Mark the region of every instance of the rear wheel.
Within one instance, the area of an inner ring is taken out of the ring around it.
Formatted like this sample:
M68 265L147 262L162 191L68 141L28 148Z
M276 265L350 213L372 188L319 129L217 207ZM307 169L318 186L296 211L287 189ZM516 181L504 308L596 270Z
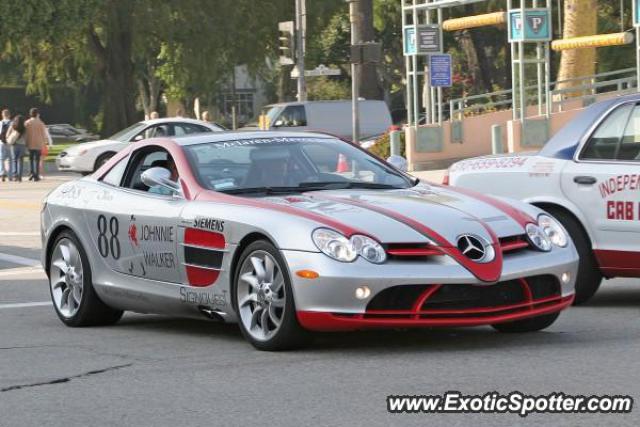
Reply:
M54 307L58 316L67 326L78 327L82 326L105 325L116 323L121 317L123 312L109 307L99 299L93 287L89 261L82 246L74 234L69 231L64 231L56 239L49 260L50 293Z
M246 339L257 349L271 351L291 349L299 347L307 343L309 339L309 333L300 326L297 319L291 284L284 260L276 248L267 241L258 241L249 245L242 253L239 259L232 291L232 298L242 332Z
M494 324L492 327L497 330L504 333L519 333L540 331L552 325L559 316L559 312L554 313L517 321Z
M562 223L572 239L576 247L580 259L578 273L576 279L574 305L579 305L588 301L597 291L602 281L603 277L595 258L590 240L582 227L574 217L559 209L551 208L544 209Z

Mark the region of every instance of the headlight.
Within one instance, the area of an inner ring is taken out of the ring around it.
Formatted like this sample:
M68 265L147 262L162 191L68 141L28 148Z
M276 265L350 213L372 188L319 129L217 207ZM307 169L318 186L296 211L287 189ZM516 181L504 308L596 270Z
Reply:
M558 221L546 214L541 214L538 218L538 223L544 232L553 244L560 247L566 247L568 243L568 239L567 235L562 226Z
M374 263L383 263L386 259L386 254L384 248L376 241L366 236L360 235L355 235L348 239L343 235L333 230L324 228L320 228L313 231L312 236L314 243L323 253L332 258L342 262L353 262L359 255L368 261Z
M526 227L526 232L529 239L532 244L538 249L542 251L547 252L551 250L552 244L550 240L541 227L533 223L529 223Z
M358 255L362 256L364 258L369 262L378 264L383 263L386 259L386 253L383 247L376 241L366 236L360 235L353 235L350 240L351 243Z

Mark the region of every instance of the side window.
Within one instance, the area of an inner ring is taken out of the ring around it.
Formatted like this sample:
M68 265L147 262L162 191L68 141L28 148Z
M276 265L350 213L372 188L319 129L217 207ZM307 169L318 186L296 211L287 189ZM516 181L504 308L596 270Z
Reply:
M159 124L147 128L141 132L135 135L132 139L132 141L138 141L144 139L159 137L163 137L172 135L171 125L167 124Z
M640 106L636 105L633 109L633 111L627 123L623 137L619 147L618 146L616 159L622 161L635 161L640 160Z
M189 123L180 123L174 125L174 130L175 136L179 136L200 133L204 133L211 132L211 130L203 126L198 125Z
M120 186L124 173L126 169L128 158L125 158L120 160L117 164L113 166L109 172L102 178L102 182L103 182L109 185L116 186Z
M148 191L149 187L142 182L141 176L143 172L152 167L167 167L169 162L170 156L164 149L143 150L133 155L128 169L126 179L122 186L126 188L142 191Z
M293 106L287 106L275 123L282 127L292 127L307 126L307 121L306 117L305 108L303 105L297 105ZM282 124L278 124L279 121Z
M581 159L586 160L612 160L616 159L618 148L623 136L631 111L635 106L628 104L620 107L615 110L600 124L587 143L581 155Z

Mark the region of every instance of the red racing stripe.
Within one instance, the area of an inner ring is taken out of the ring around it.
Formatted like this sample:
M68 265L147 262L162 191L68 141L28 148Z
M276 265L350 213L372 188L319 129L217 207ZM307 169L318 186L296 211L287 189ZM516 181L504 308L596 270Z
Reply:
M457 187L447 187L448 191L456 192L479 200L494 207L495 208L502 211L524 228L525 228L528 223L537 223L537 221L527 214L503 201L468 189ZM442 187L435 184L429 184L438 187Z
M462 254L455 245L449 242L442 236L430 228L419 222L411 218L394 211L351 198L344 198L333 196L316 194L314 197L326 199L341 203L349 204L380 213L401 223L408 226L424 236L436 242L444 253L450 256L474 275L478 279L485 282L497 282L501 276L503 260L498 237L495 234L484 222L478 219L478 221L482 224L493 240L492 245L495 252L495 258L491 262L483 263L476 263Z

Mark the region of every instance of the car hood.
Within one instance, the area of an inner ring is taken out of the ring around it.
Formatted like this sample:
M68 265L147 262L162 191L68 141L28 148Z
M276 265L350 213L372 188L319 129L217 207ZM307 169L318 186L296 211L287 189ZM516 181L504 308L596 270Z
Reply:
M67 154L72 155L79 153L80 151L87 150L109 146L117 144L123 144L119 141L113 140L104 139L106 140L93 141L80 143L66 149Z
M523 235L525 231L524 227L530 216L504 201L480 195L474 195L466 190L420 184L414 188L403 190L340 190L309 192L302 195L273 197L268 197L263 200L308 211L321 215L357 231L371 235L383 243L419 243L437 239L439 245L455 246L459 237L464 234L478 235L491 244L497 238Z

